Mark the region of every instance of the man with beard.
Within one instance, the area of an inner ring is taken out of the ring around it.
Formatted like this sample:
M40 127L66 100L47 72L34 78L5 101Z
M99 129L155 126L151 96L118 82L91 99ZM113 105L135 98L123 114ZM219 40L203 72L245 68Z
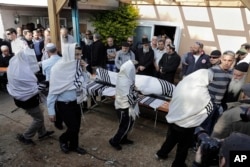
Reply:
M148 41L148 38L142 38L142 48L139 48L136 55L136 60L138 61L137 74L152 76L154 76L155 71L154 62L154 52L150 47L150 41Z
M174 84L174 77L177 69L179 65L181 60L180 57L175 50L175 46L172 44L170 44L166 46L167 53L164 54L159 62L160 72L160 78L165 80L169 82Z
M69 34L67 29L65 28L61 28L60 31L61 36L61 40L62 44L68 44L66 43L70 44L68 43L74 43L75 41L73 36Z
M232 108L225 111L216 123L211 136L215 138L222 139L229 136L232 132L237 132L235 131L245 134L250 135L250 116L249 118L250 110L250 85L249 83L242 85L243 98L239 102L239 103Z
M224 99L222 100L226 102L224 103L234 102L238 101L240 93L241 93L241 89L245 81L246 75L248 70L249 64L245 62L243 62L241 63L236 65L233 71L233 76L231 82L229 84L227 94L226 92Z
M122 45L122 49L117 52L116 54L115 61L115 65L118 70L120 70L120 69L123 63L124 64L126 61L131 60L135 60L135 55L132 50L129 49L129 44L127 42L123 42Z
M211 65L210 63L209 56L204 53L203 48L203 44L199 42L195 42L195 43L192 48L192 52L189 52L186 58L185 63L187 64L185 69L183 69L183 76L186 76L191 73L199 69L207 69L212 66Z

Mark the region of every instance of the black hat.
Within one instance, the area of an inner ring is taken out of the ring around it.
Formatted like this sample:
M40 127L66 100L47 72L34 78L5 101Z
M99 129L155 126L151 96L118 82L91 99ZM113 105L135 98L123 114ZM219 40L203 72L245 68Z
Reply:
M210 55L211 56L216 57L220 57L222 55L221 52L222 51L216 50L215 50L211 52Z
M125 42L122 42L122 46L125 47L129 47L129 43Z
M243 72L247 72L249 67L249 64L245 62L243 62L238 64L235 66L236 71L237 70Z
M147 39L149 38L142 38L142 40L141 44L147 44L151 42Z

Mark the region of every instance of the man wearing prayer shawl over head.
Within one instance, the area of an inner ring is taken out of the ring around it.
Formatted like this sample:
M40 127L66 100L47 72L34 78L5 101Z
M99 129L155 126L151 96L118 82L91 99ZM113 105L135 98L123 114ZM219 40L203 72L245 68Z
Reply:
M115 103L115 107L118 117L120 123L119 126L118 130L114 136L109 141L110 145L116 149L117 150L121 150L122 148L120 144L133 144L133 141L127 139L128 132L132 129L134 122L135 118L139 115L139 110L137 100L137 94L135 90L135 73L136 73L134 64L132 60L129 60L123 64L120 69L120 71L117 76L116 89Z
M21 108L25 110L33 119L33 121L30 126L26 129L24 133L17 135L17 139L21 142L25 144L34 144L32 137L38 132L38 139L42 139L54 133L54 131L47 131L44 125L44 116L42 112L39 107L39 94L38 96L39 91L38 82L36 77L31 67L32 65L30 61L28 61L28 56L31 56L25 54L25 50L21 50L10 60L9 65L7 72L8 81L7 88L9 93L14 99L16 106Z
M55 106L60 113L63 121L67 127L67 129L59 138L60 146L61 150L65 153L69 153L71 151L76 152L79 154L84 154L87 152L83 148L79 147L79 133L81 121L81 110L80 106L77 102L78 93L81 88L83 82L82 79L82 72L80 64L80 60L76 60L76 55L81 54L81 50L77 49L79 47L75 44L64 44L62 51L62 58L56 62L56 64L52 67L50 77L50 84L49 93L47 98L48 112L49 117L52 122L56 121L55 112Z
M177 149L175 158L172 164L172 167L186 167L185 160L187 156L188 149L192 143L193 139L194 129L202 123L208 116L212 110L213 106L208 90L209 78L209 74L207 69L201 69L192 73L187 76L178 84L174 90L172 98L169 105L169 111L166 117L167 121L169 125L168 131L166 139L161 148L155 155L157 159L166 159L168 156L168 154L175 146L177 143Z

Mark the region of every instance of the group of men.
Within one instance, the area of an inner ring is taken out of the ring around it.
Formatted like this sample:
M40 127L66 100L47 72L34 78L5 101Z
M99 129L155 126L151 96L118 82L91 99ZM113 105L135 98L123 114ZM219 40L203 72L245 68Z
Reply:
M6 54L7 48L15 54L9 61L8 69L7 73L8 77L8 83L7 88L10 95L13 96L15 103L18 107L25 109L29 115L33 118L33 122L25 132L17 136L18 140L26 144L34 144L32 137L37 133L40 140L54 133L54 131L47 131L44 125L44 119L43 114L39 106L39 92L44 91L44 87L48 88L48 97L46 98L49 118L54 123L58 129L63 129L62 121L67 126L67 130L59 137L60 148L65 153L73 151L83 155L87 152L79 146L79 133L81 121L81 110L78 97L84 90L84 82L86 82L86 68L91 67L88 71L93 72L98 67L106 68L113 71L118 71L115 106L120 122L119 128L115 135L109 140L110 145L117 150L122 150L121 144L133 144L133 141L129 140L127 136L133 125L135 116L138 115L137 108L137 99L135 83L135 74L145 75L159 77L171 83L174 83L174 76L181 60L180 56L175 52L175 47L171 42L166 45L166 41L153 39L151 44L147 37L143 37L139 45L135 47L132 42L133 38L129 37L126 42L122 43L121 50L118 50L114 43L114 39L110 36L107 40L107 46L105 47L99 34L94 34L92 42L90 30L86 32L86 39L83 40L81 47L75 44L72 36L68 34L67 29L61 29L61 33L62 57L59 57L56 46L52 43L47 43L44 47L34 44L40 40L35 38L33 43L31 43L32 35L28 30L25 35L25 41L17 37L17 31L11 28L6 30L7 37L11 40L10 47L4 44L1 48L2 54ZM201 126L207 131L208 135L216 136L220 133L216 127L220 127L221 132L226 126L219 121L227 118L226 114L233 113L237 115L236 121L231 121L234 128L241 132L247 133L246 128L239 130L242 126L236 123L239 119L239 109L237 109L238 113L225 110L230 107L226 103L238 101L240 92L244 83L244 80L249 67L249 56L250 49L249 44L243 44L241 49L237 53L237 62L235 53L231 51L226 51L222 53L218 50L212 51L210 55L205 54L202 43L196 41L190 50L186 55L182 57L183 79L178 83L169 106L169 112L166 117L169 127L166 140L155 156L159 159L166 159L168 154L178 142L176 156L172 166L180 167L186 166L185 161L188 153L188 149L193 142L192 138L194 133L195 127ZM45 80L39 85L35 73L40 70L37 61L41 61L41 66L42 72L45 76ZM48 59L42 60L42 49L46 52ZM247 93L250 89L243 87L243 88ZM228 137L229 132L222 137ZM36 31L32 36L36 37Z
M45 45L46 46L39 48L41 54L46 56L46 58L38 57L36 50L36 46L31 39L36 37L36 32L32 35L31 31L26 31L25 39L17 37L17 31L13 28L6 29L6 35L10 42L10 48L12 49L13 55L8 64L7 77L8 80L7 89L9 93L14 99L16 106L25 110L33 119L32 123L25 132L17 135L17 139L24 144L36 144L32 139L38 132L38 139L41 140L51 135L55 132L46 130L44 123L44 117L42 108L47 108L49 117L52 123L53 121L56 127L61 130L64 128L63 123L66 125L67 129L59 138L59 144L61 149L64 153L68 153L71 151L76 152L79 154L85 154L86 152L84 148L79 147L79 133L81 121L81 108L80 104L84 100L86 100L86 84L88 77L86 73L86 64L82 59L82 48L74 42L73 37L68 34L65 28L61 29L61 50L63 56L59 55L57 47L47 39ZM43 104L45 106L40 106L40 97L44 97L45 100ZM43 80L39 80L38 73L40 73L45 76ZM4 54L6 47L2 46Z
M99 67L105 68L110 71L119 72L120 68L122 64L129 60L137 61L136 74L146 75L163 79L169 82L174 83L174 79L177 69L180 64L180 57L175 50L175 46L171 43L165 43L170 39L164 40L159 40L155 35L150 42L147 36L143 36L141 41L139 41L137 45L133 43L133 37L128 37L127 40L121 43L121 49L115 43L115 39L112 37L108 37L106 46L101 42L98 34L94 34L92 38L98 38L92 42L88 35L92 32L87 30L85 39L82 42L82 46L85 51L83 54L84 59L88 62L88 64L94 68L98 66Z

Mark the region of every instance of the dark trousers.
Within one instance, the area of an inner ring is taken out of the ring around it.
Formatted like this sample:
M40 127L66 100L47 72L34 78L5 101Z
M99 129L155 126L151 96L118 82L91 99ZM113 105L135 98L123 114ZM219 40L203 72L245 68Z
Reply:
M56 118L56 122L55 120L54 124L59 127L62 126L63 122L62 118L61 114L62 115L58 108L57 104L55 104L55 108Z
M112 141L116 144L118 144L123 140L127 139L127 135L132 128L134 123L133 117L129 116L129 110L128 108L126 109L118 109L116 110L119 121L120 122L118 131L117 132L113 138Z
M213 104L214 108L213 106L213 111L211 113L207 118L201 125L202 129L203 127L204 129L207 133L210 136L212 133L214 127L216 123L220 116L219 110L220 106L220 105Z
M174 162L172 163L172 167L180 167L185 166L185 162L188 152L188 150L191 144L192 144L194 131L195 128L183 128L178 126L174 124L169 124L169 127L166 139L161 148L157 153L158 156L162 158L167 158L168 153L174 148L176 144L178 144L175 158Z
M74 149L78 147L79 142L78 137L80 128L81 120L81 112L80 105L78 105L76 101L66 103L64 102L58 102L60 101L56 102L57 108L60 113L61 116L63 121L67 127L67 130L59 137L60 142L69 144L69 148L72 149Z

